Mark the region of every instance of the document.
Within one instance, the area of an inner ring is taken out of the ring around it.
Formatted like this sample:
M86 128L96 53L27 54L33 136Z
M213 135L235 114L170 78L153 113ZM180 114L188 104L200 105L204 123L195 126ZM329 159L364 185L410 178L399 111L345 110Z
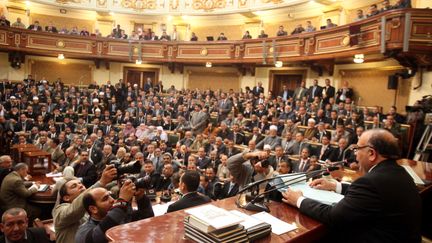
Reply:
M404 167L405 169L408 173L413 179L415 183L415 184L420 185L425 185L425 183L423 181L416 173L411 167L411 166L406 165L402 165L403 169Z
M242 224L246 230L247 230L260 224L264 222L258 219L241 212L237 210L232 210L229 212L243 219L243 222L241 222L241 226Z
M252 217L267 223L271 225L272 229L272 233L279 235L283 234L290 231L294 230L298 228L296 224L295 223L291 224L288 223L277 218L266 212L262 212L252 215Z
M47 177L61 177L62 175L62 173L60 172L56 173L50 172L51 173L47 173L46 176Z
M171 201L173 202L170 202L162 204L157 204L153 206L152 206L155 218L157 216L165 215L164 214L166 213L169 206L170 205L176 201Z
M48 190L49 186L48 184L40 184L39 189L38 187L38 192L44 192Z
M337 203L344 198L344 196L335 192L316 189L315 189L311 187L305 182L301 182L290 186L290 188L297 191L298 190L302 191L304 197L318 201L325 204L330 205Z
M219 229L227 227L238 224L244 220L237 216L222 208L217 207L211 204L206 205L185 210L185 212L193 216L216 229Z

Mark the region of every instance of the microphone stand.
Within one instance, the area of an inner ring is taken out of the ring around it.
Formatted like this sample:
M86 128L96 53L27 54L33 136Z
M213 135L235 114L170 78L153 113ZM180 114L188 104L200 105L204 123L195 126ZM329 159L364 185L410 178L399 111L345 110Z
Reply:
M263 211L270 212L270 210L266 204L259 202L255 202L263 195L283 188L287 186L295 184L302 181L316 176L322 173L340 169L337 167L331 167L324 169L315 171L300 173L294 174L296 175L290 174L295 178L285 181L283 181L271 186L275 188L261 192L257 194L253 199L246 203L246 194L240 194L236 201L237 206L246 210L262 212ZM249 188L253 186L258 186L261 182L266 181L274 180L280 178L287 177L287 175L283 176L280 176L262 180L258 181L252 185L248 186Z

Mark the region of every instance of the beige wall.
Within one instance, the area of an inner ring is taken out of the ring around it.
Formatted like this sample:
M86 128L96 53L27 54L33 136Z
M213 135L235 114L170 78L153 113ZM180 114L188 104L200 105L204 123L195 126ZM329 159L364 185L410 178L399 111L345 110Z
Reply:
M239 74L237 69L232 67L214 67L210 69L200 66L185 66L183 74L180 74L178 69L172 74L166 65L155 65L147 64L137 65L130 63L126 63L110 62L108 71L103 62L98 70L96 69L93 62L81 60L67 59L60 61L56 58L48 57L27 56L26 61L18 70L10 67L7 53L0 53L0 79L9 79L15 81L24 79L28 73L34 73L31 68L32 62L53 63L52 67L64 67L63 70L73 70L73 67L77 65L83 68L88 68L90 74L86 75L82 80L83 83L88 83L94 80L99 84L103 84L109 79L112 83L116 83L123 78L123 67L130 67L155 68L159 69L159 77L163 82L166 88L173 85L178 89L189 88L189 78L190 72L221 72L238 74L238 84L239 88L244 90L246 86L252 87L261 81L266 91L269 91L269 74L270 70L306 70L307 76L305 85L309 86L315 78L319 80L319 84L323 86L325 78L330 78L334 87L339 87L343 80L349 81L354 88L360 90L360 104L367 105L378 103L384 107L386 112L388 105L393 105L394 95L394 90L387 90L387 77L389 73L393 73L397 70L401 68L397 62L393 60L372 63L335 65L334 76L330 77L325 72L322 77L318 77L318 74L308 68L292 67L275 68L273 67L257 67L255 71L255 77L248 74L244 76ZM406 104L412 105L423 96L432 93L432 71L425 71L423 74L423 85L418 89L413 91L413 87L418 86L420 77L419 73L410 80L402 80L399 87L397 99L397 104L401 109ZM69 76L69 72L60 72L52 75L61 77L65 80L64 73ZM366 70L368 73L363 79L359 76L363 74L361 70ZM215 90L222 87L212 86L212 82L209 87ZM42 79L41 74L37 74L36 79ZM377 90L379 90L379 96L377 96ZM366 84L365 80L371 82ZM346 74L351 72L351 76ZM377 83L377 81L377 74L379 79Z

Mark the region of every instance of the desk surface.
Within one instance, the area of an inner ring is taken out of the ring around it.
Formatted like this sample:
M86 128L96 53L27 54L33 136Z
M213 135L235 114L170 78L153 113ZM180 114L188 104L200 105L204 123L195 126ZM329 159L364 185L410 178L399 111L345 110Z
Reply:
M107 231L106 235L110 241L115 242L192 242L184 238L184 227L183 220L187 213L182 210L156 217L142 220L114 227ZM263 239L257 242L310 242L322 238L326 232L324 225L313 219L300 213L297 209L282 203L271 201L269 207L272 215L288 223L296 223L299 229L280 235L273 234ZM229 210L235 209L248 214L253 214L257 212L254 212L237 208L235 203L236 197L233 197L211 203L217 206Z
M30 197L29 200L34 203L50 204L54 204L56 200L56 195L52 195L52 189L50 188L44 192L37 192ZM43 184L53 185L56 182L51 178L49 178L44 175L36 175L31 179L34 181L39 181Z

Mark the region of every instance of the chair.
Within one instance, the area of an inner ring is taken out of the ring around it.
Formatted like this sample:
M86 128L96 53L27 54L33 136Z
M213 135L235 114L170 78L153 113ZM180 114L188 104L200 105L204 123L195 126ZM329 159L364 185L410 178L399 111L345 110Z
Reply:
M168 133L168 144L173 147L174 147L179 140L180 140L180 133L175 133L171 132L173 133Z

